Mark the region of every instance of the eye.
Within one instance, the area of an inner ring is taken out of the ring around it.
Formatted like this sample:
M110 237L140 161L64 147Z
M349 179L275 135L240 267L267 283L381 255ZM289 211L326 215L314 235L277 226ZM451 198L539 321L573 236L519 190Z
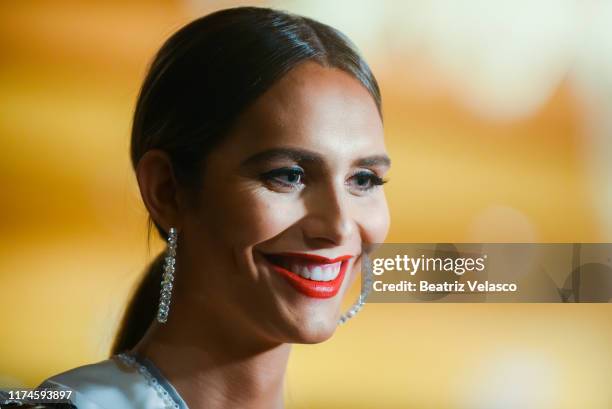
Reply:
M388 181L378 176L374 172L370 171L361 170L350 177L347 183L349 187L361 193L370 191L378 186L382 185Z
M287 167L283 168L275 169L260 175L263 181L275 187L279 187L285 189L290 189L292 190L301 188L303 184L304 172L302 168L298 167Z

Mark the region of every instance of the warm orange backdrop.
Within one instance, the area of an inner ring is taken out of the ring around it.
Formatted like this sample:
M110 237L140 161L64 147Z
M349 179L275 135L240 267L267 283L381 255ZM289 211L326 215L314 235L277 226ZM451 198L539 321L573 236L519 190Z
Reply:
M274 6L306 14L343 29L362 49L381 83L388 148L394 163L387 190L393 219L388 242L474 242L479 241L612 242L612 125L612 64L609 59L612 33L603 28L612 8L579 7L580 14L564 3L548 2L526 9L509 2L492 2L485 11L470 5L454 12L450 2L355 2L292 1L247 3ZM128 159L130 113L148 62L164 39L188 20L237 2L5 2L0 7L0 230L0 308L3 324L0 331L0 386L32 386L53 373L105 357L126 296L148 260L162 247L156 240L147 253L146 217ZM612 309L610 305L398 304L369 306L329 341L317 346L296 346L290 364L287 386L287 408L501 408L499 402L516 402L514 408L612 408ZM460 37L469 29L480 35ZM538 34L549 27L549 37Z

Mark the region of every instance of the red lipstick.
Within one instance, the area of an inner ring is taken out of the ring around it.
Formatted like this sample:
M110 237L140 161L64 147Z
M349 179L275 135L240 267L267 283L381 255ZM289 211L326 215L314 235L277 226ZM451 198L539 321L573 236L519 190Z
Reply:
M307 296L315 298L329 298L335 296L338 292L343 281L349 262L351 255L345 255L338 257L332 259L317 255L302 253L288 253L268 254L265 255L266 260L271 264L272 269L280 274L299 292ZM286 266L292 263L297 263L311 268L322 267L332 265L337 263L341 263L338 274L336 277L328 281L323 281L306 278L296 272L289 270Z

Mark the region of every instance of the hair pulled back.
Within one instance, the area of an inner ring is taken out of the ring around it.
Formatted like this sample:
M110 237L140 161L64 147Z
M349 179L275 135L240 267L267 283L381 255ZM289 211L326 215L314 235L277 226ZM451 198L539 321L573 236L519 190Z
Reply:
M352 75L369 91L381 114L381 99L378 85L370 69L348 38L334 28L311 19L272 9L255 7L239 7L219 11L197 19L180 29L165 42L154 58L144 81L136 104L131 135L131 161L135 170L143 154L152 149L164 150L170 158L177 183L186 189L197 189L201 181L200 169L207 155L223 137L239 115L252 103L293 67L307 60L313 60L326 67L338 68ZM128 306L111 350L111 355L132 348L142 337L155 317L159 295L163 264L163 252L149 265ZM149 217L149 234L153 225L164 240L168 234Z

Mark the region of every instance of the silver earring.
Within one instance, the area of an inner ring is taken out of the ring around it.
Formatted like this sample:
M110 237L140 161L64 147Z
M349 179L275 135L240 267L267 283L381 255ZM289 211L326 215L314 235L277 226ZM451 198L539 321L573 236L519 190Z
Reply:
M164 323L167 321L171 299L174 277L176 266L176 259L175 261L177 242L177 230L172 226L169 230L167 241L167 248L163 271L163 276L161 286L160 298L157 316L157 322Z
M358 313L363 307L370 292L373 279L372 270L370 265L370 261L368 255L364 252L362 254L363 260L362 265L365 270L363 277L360 294L358 299L353 305L346 313L341 315L337 325L341 325L343 324Z

